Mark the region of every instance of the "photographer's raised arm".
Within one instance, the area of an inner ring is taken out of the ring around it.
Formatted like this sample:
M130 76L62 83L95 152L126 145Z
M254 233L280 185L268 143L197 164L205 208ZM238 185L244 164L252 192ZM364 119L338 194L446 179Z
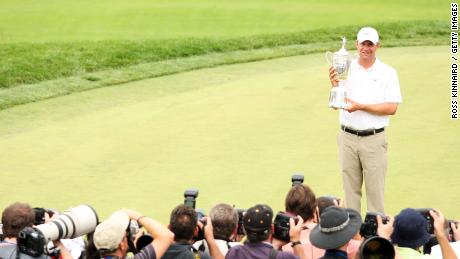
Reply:
M444 259L457 259L456 255L453 249L450 245L447 237L445 234L444 229L445 223L445 219L443 215L440 211L436 209L437 210L430 210L429 212L432 217L434 221L434 232L440 246L443 258Z
M156 258L161 258L166 251L172 243L174 238L174 234L165 226L153 219L143 215L133 210L123 209L124 212L127 213L130 218L131 219L135 220L146 229L148 233L152 235L154 241L150 244L155 248Z
M300 236L301 232L303 229L303 224L304 222L302 218L303 217L297 216L298 221L296 225L295 222L293 218L289 218L290 226L290 232L289 230L290 240L293 245L292 244L294 254L300 258L301 259L307 259L303 247L300 242Z
M206 241L207 242L211 257L214 259L224 259L224 256L218 247L218 246L214 238L212 222L210 217L205 217L204 219L206 220L206 224L204 227L204 233Z

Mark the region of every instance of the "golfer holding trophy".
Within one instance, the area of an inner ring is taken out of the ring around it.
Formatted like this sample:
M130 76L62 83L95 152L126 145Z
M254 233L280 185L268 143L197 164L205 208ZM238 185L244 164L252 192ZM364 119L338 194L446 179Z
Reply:
M340 115L340 131L338 137L339 157L345 195L345 206L361 212L362 183L365 182L365 187L367 199L367 211L384 212L384 190L385 176L387 169L387 143L384 129L389 125L389 115L395 115L399 103L402 101L398 77L396 71L376 58L376 52L380 46L379 35L374 28L364 27L358 33L355 45L358 52L358 58L353 60L345 49L345 38L342 39L342 47L339 51L328 55L330 60L329 78L332 86L329 102L329 106L335 109L339 109Z

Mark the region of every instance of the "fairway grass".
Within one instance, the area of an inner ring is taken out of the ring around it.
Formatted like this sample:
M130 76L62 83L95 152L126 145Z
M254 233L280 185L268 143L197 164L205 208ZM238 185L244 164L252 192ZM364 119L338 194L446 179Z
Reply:
M282 210L284 197L290 186L290 175L298 171L305 175L305 182L313 188L317 195L327 194L342 195L341 180L338 170L336 139L338 127L338 113L327 108L329 85L325 58L323 53L205 69L97 89L14 107L0 112L0 169L4 185L0 190L0 208L18 200L28 202L35 206L53 207L63 209L83 203L93 205L103 218L120 207L137 209L166 223L171 209L183 201L183 190L192 187L199 188L198 206L207 210L218 202L227 202L239 208L246 208L256 203L269 203L276 210ZM460 125L449 119L448 46L381 49L378 54L380 58L398 70L404 100L388 129L389 149L389 168L386 187L387 212L394 215L405 207L436 207L441 209L447 217L460 219L460 212L455 206L460 182L458 153Z
M250 36L264 34L274 34L314 30L320 28L333 28L340 25L371 24L382 22L400 22L414 20L448 20L449 2L434 0L408 0L404 1L392 0L381 1L331 0L316 1L312 0L291 0L287 1L269 0L135 0L128 1L122 0L67 0L63 1L49 0L32 1L2 0L0 11L0 43L37 42L60 42L118 40L173 39L196 37L205 38L229 38Z

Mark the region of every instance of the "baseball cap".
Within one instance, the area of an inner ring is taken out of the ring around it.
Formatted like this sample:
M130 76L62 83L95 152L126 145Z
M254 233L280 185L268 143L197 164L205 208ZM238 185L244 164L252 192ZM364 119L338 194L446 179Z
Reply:
M94 244L97 249L100 250L112 251L116 249L126 234L127 229L130 221L129 216L125 213L121 211L117 211L111 215L108 219L99 224L96 228L94 234Z
M377 44L379 41L379 37L378 33L374 28L368 27L363 27L365 28L361 28L357 35L357 39L358 43L361 43L368 40L375 44Z
M246 232L257 232L257 233L269 231L272 225L273 211L268 205L259 204L252 207L247 210L243 217L243 225Z

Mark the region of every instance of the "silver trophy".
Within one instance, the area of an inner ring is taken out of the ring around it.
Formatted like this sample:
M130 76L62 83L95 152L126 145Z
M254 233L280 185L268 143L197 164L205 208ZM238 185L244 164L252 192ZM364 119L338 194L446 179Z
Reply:
M339 82L337 87L332 87L330 94L329 103L329 107L333 108L346 109L346 91L345 87L344 82L347 78L348 72L352 59L352 55L349 54L345 48L346 38L342 36L342 46L340 50L334 53L330 52L326 52L326 58L329 64L334 67L338 77Z

